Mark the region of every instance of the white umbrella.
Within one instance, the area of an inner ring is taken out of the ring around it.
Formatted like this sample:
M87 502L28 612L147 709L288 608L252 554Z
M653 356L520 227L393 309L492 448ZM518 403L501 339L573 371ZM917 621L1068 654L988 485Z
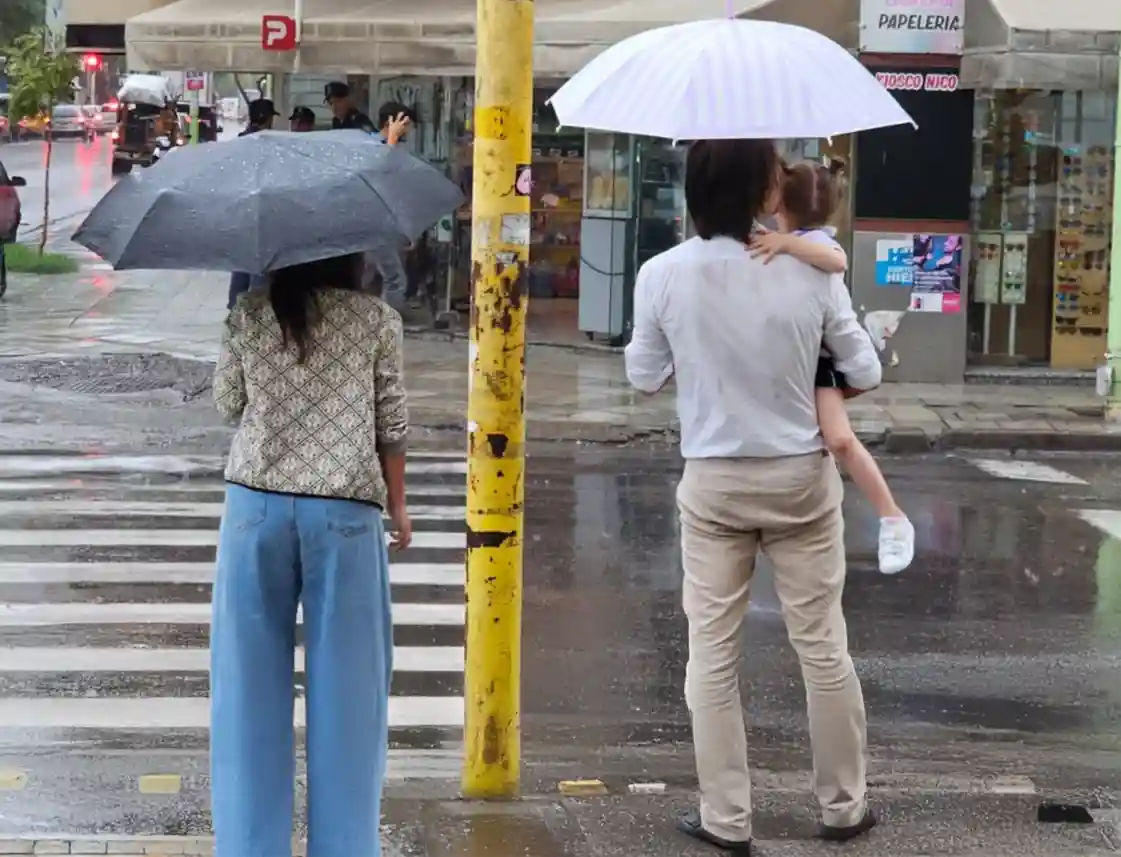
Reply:
M890 93L844 48L813 30L780 23L731 19L704 20L646 31L613 45L581 69L549 100L562 126L681 140L759 138L827 138L861 130L914 123Z

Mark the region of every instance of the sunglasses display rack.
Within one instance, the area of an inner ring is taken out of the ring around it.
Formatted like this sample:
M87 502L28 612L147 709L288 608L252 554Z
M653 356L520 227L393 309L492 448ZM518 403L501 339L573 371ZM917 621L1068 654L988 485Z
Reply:
M1051 362L1055 368L1091 369L1100 364L1106 349L1106 336L1113 177L1112 150L1106 146L1070 147L1063 155L1059 164L1052 323Z

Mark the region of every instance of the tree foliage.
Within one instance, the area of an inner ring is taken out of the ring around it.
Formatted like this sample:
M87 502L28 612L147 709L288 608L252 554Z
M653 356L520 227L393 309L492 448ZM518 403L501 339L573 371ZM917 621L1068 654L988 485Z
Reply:
M64 46L55 41L45 27L37 27L27 34L17 37L6 50L10 95L9 118L13 122L45 114L49 120L56 104L71 102L74 96L74 83L80 72L80 59L75 55L67 52ZM45 184L43 218L39 249L41 255L46 245L49 220L50 192L50 173L53 143L49 121L46 128Z
M45 20L46 6L45 0L0 0L0 45L7 45L20 36L27 34L37 27L43 25Z
M4 51L7 57L7 71L10 93L9 115L14 120L29 118L50 110L57 104L72 101L74 92L74 81L81 72L79 57L66 51L63 46L55 44L47 29L38 26L30 32L16 38Z

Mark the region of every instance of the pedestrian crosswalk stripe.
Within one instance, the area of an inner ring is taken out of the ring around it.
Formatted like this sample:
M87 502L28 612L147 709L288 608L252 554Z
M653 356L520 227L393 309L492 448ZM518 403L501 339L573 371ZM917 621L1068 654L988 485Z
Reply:
M189 624L209 625L211 617L211 606L206 603L144 603L122 602L106 603L65 602L61 603L14 603L0 604L0 627L60 625ZM465 623L465 608L464 604L424 603L398 603L393 605L392 616L394 626L459 626ZM302 609L297 611L297 623L302 623Z
M1028 481L1072 485L1088 485L1087 481L1049 465L1033 461L1009 459L969 459L970 463L989 474L1001 478L1020 481Z
M35 516L48 515L69 515L85 518L130 516L220 518L224 507L223 502L169 502L100 500L96 503L76 500L16 500L12 501L0 501L0 519L9 515ZM436 520L464 520L464 511L462 507L418 504L409 506L410 518L415 521Z
M210 651L206 648L163 648L9 647L0 649L0 673L45 673L56 672L93 673L116 672L205 672L209 670ZM464 647L438 646L396 646L393 655L394 672L462 672L464 667ZM295 655L295 670L304 671L304 649L298 646Z
M208 729L210 720L209 699L205 697L156 697L138 698L116 697L64 698L0 698L0 723L3 727L32 729L77 728L116 730ZM463 697L391 696L389 700L389 723L391 727L463 727ZM303 699L297 698L294 705L294 722L298 728L307 725Z
M226 484L219 479L156 483L132 484L123 487L120 483L107 483L104 476L96 475L97 481L85 480L79 477L66 480L47 480L21 479L0 481L0 494L36 494L65 492L77 496L82 496L101 491L111 487L115 490L141 494L148 493L221 493L225 491ZM409 485L408 499L413 502L440 497L464 498L466 493L466 484L460 482L444 484L419 482Z
M209 603L194 603L173 586L212 586L216 563L198 560L213 556L224 502L223 458L212 456L73 456L0 454L0 584L19 586L0 607L0 731L86 728L117 734L112 740L128 743L124 731L208 730L210 701L206 694L210 651L205 645L212 614ZM389 580L393 587L394 663L388 725L394 730L422 727L429 731L401 737L410 742L443 742L463 728L464 604L455 594L465 584L465 457L462 453L409 453L407 485L411 516L428 527L414 532L413 550L390 553ZM295 670L305 670L304 650L296 649ZM303 725L302 701L298 701L295 722ZM108 599L102 585L117 586ZM86 696L66 691L87 687Z
M227 459L223 456L122 455L64 455L0 454L0 477L22 477L38 475L57 476L61 474L112 474L124 472L135 474L185 475L203 473L219 478L225 469ZM462 453L452 456L446 454L418 451L408 453L406 472L413 474L467 474L466 456Z
M219 542L218 529L136 529L115 530L36 529L0 530L0 547L216 547ZM466 549L466 533L418 531L413 533L412 548L451 549Z
M150 583L171 584L208 584L214 581L215 567L214 562L88 562L84 563L48 562L0 562L0 584L36 583L41 584L146 584ZM436 563L394 562L392 558L389 568L390 583L397 585L463 586L465 579L464 562Z
M1080 510L1075 513L1079 518L1105 534L1115 539L1121 540L1121 511L1115 510Z

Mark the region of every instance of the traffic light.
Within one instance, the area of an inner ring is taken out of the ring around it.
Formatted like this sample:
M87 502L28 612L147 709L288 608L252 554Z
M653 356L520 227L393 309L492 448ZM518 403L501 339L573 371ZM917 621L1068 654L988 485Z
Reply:
M82 63L85 70L89 72L96 72L101 68L102 62L100 55L96 54L86 54L83 58Z

